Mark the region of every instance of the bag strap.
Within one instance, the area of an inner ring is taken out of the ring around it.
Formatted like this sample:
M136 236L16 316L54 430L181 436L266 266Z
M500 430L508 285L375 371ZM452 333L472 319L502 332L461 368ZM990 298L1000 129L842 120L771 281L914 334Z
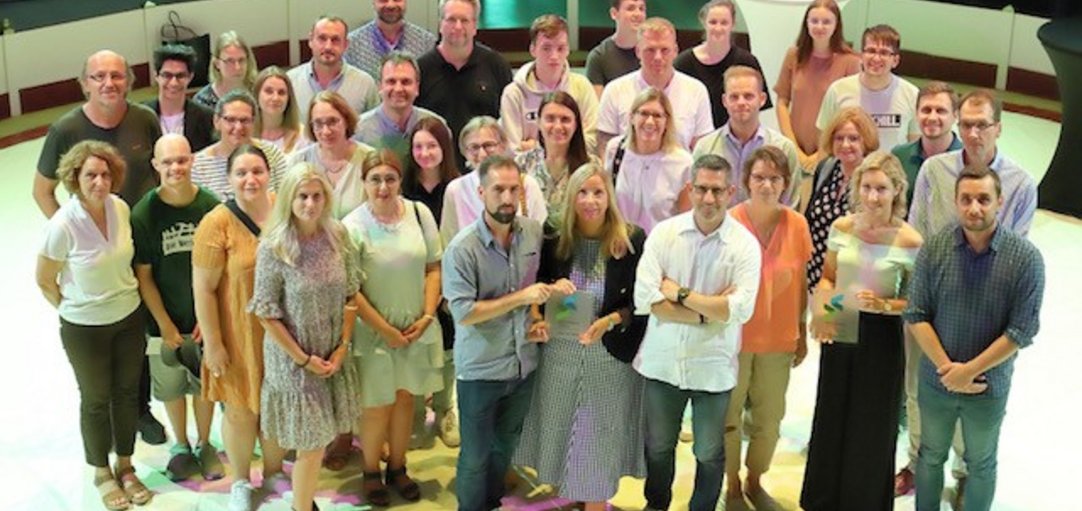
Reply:
M526 177L525 173L520 173L520 182L521 192L519 201L520 203L520 208L522 216L528 216L527 200L526 199L527 191L525 181Z
M168 21L160 28L160 35L164 41L178 41L184 39L188 39L197 37L195 31L188 27L183 25L178 12L171 10L168 15Z
M627 137L625 136L621 138L613 159L613 168L612 173L614 185L622 164L623 160L624 159L627 147Z
M261 234L261 230L257 224L244 212L240 209L235 199L229 199L225 204L228 209L245 225L252 234L258 238Z

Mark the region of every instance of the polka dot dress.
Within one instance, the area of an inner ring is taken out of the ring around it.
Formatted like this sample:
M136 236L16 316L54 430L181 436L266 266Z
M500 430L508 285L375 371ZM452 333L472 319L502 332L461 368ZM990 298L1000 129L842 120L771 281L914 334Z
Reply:
M813 192L814 197L805 214L810 228L813 248L812 257L807 266L807 274L809 289L814 288L822 276L822 268L826 253L826 243L832 223L848 212L849 188L842 172L840 162L837 162L830 171L830 175L822 189L817 191Z

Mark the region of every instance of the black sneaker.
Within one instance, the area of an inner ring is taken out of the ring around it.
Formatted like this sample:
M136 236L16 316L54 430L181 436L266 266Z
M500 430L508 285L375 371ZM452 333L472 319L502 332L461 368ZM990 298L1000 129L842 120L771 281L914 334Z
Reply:
M145 413L139 417L137 424L138 431L143 441L152 445L159 445L163 444L168 440L163 426L151 413Z

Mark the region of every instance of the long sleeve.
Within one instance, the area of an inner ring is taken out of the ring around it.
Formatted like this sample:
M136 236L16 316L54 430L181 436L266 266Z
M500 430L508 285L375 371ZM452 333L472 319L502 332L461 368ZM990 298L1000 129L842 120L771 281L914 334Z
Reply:
M929 232L929 214L930 186L927 173L929 168L926 161L921 167L914 185L913 198L908 217L908 222L926 239L930 237L933 233Z
M665 232L654 232L652 236L647 237L640 260L636 269L636 276L634 292L635 315L649 315L654 304L665 300L660 288L663 274L659 257L659 251L664 248L666 241L659 239L665 236Z

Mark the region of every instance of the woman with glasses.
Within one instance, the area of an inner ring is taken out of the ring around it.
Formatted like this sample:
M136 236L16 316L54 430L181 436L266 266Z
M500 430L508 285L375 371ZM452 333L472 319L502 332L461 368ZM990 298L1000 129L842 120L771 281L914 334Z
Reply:
M247 91L238 89L226 93L217 104L215 108L214 124L220 135L220 140L195 154L192 171L192 181L214 193L222 202L232 199L235 195L228 178L228 159L235 149L243 145L250 145L258 147L269 163L271 190L275 190L286 168L286 158L278 148L271 144L252 137L253 129L258 113L256 101Z
M209 66L210 82L196 93L192 99L196 102L214 110L219 99L229 92L235 89L251 90L256 78L259 69L254 55L250 47L239 34L231 30L221 34L216 40Z
M256 97L259 110L253 130L259 138L272 144L285 154L289 154L306 145L307 141L302 134L302 128L299 119L299 111L302 106L297 104L291 83L285 71L276 66L270 66L260 72L252 88L252 94Z
M659 222L692 208L686 185L690 180L690 173L693 160L691 154L680 146L676 137L671 103L662 91L651 87L641 92L632 103L629 128L625 136L613 138L608 144L605 161L608 169L614 177L617 203L628 222L640 226L648 233Z

